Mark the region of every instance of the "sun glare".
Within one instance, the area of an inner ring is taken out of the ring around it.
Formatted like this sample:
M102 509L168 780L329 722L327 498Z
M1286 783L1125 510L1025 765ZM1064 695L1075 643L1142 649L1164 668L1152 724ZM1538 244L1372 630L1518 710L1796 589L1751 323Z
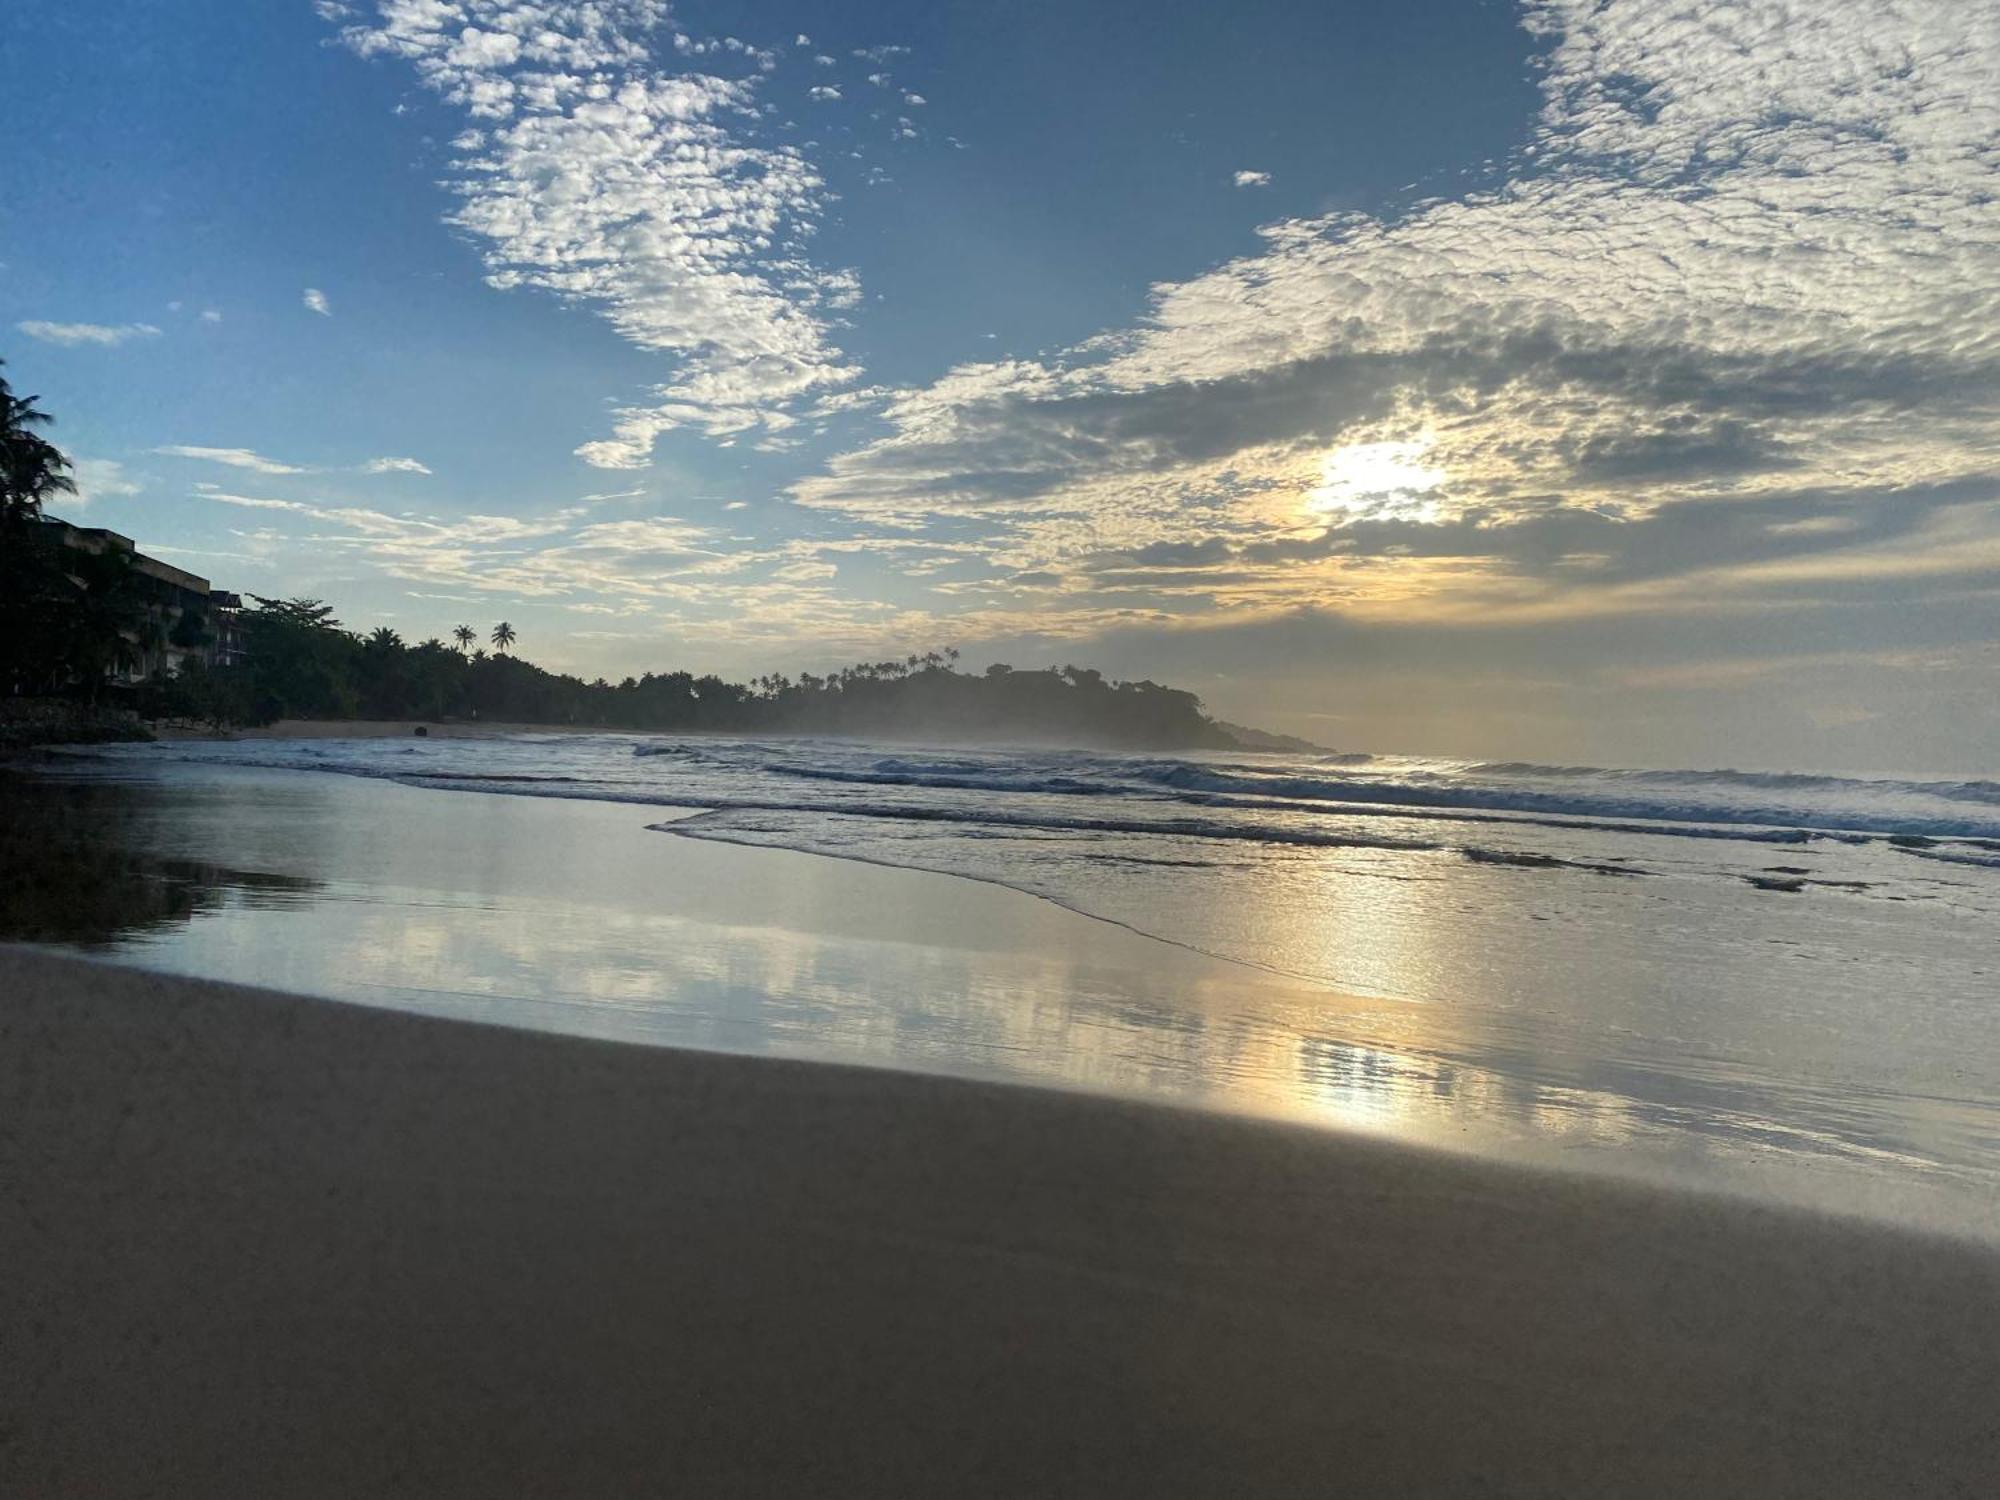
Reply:
M1431 447L1428 439L1349 444L1328 454L1323 462L1322 483L1306 495L1307 509L1335 523L1365 519L1434 522L1441 518L1441 508L1431 495L1446 481L1445 471L1422 462Z

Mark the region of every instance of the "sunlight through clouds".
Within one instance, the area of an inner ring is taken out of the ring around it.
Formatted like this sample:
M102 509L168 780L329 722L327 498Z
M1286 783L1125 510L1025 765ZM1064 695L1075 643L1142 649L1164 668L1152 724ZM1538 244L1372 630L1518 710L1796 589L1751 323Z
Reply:
M1988 0L1901 0L1892 4L1691 5L1666 12L1633 0L1533 0L1521 16L1542 63L1542 117L1499 185L1377 216L1346 211L1265 225L1262 251L1155 290L1145 319L1041 359L965 367L884 402L885 430L795 484L795 499L859 523L978 530L1013 569L1038 575L1101 575L1092 558L1175 548L1192 561L1152 574L1161 604L1192 620L1221 606L1354 608L1371 598L1415 610L1613 608L1618 578L1640 571L1655 609L1681 571L1726 588L1733 562L1691 534L1692 518L1735 540L1698 501L1770 502L1769 526L1738 554L1746 565L1784 552L1801 575L1844 576L1893 537L1943 536L1934 504L1999 535L1992 453L2000 420L2000 225L1991 194L2000 147L2000 11Z
M1418 440L1351 444L1331 452L1324 461L1322 484L1307 495L1307 511L1336 521L1369 519L1402 520L1432 523L1442 518L1440 507L1430 496L1446 481L1445 471L1423 463L1432 446L1427 438Z

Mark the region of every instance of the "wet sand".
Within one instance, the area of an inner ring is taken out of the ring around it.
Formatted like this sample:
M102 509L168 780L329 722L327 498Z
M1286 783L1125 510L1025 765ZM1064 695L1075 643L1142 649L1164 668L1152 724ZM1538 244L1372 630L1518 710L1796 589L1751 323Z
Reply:
M820 1064L640 1048L410 1016L0 949L0 1493L29 1495L1186 1494L1472 1493L1842 1495L1987 1493L2000 1465L2000 1263L1985 1249L1773 1209L1474 1162L1325 1132L1103 1099Z

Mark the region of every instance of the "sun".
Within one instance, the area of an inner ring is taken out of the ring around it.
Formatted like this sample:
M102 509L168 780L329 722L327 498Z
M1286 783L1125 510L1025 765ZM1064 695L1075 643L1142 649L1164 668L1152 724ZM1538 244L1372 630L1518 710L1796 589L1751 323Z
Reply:
M1434 523L1443 517L1434 493L1448 478L1444 470L1424 463L1432 443L1426 437L1411 440L1350 444L1330 452L1323 461L1321 484L1307 493L1306 509L1336 524L1360 520L1401 520Z

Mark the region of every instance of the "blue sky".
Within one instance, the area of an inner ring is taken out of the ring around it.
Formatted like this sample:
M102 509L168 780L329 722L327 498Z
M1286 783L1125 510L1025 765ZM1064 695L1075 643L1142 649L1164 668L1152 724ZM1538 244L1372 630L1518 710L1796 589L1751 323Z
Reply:
M669 5L652 0L276 0L258 5L16 1L0 125L17 142L0 231L0 351L18 388L41 393L86 481L75 518L113 527L229 588L327 597L352 624L390 623L411 639L510 618L534 660L596 676L681 665L745 674L958 643L972 660L1083 661L1194 686L1219 711L1355 748L1556 758L1982 771L2000 757L2000 488L1994 477L2000 8L1985 0L1351 4Z

